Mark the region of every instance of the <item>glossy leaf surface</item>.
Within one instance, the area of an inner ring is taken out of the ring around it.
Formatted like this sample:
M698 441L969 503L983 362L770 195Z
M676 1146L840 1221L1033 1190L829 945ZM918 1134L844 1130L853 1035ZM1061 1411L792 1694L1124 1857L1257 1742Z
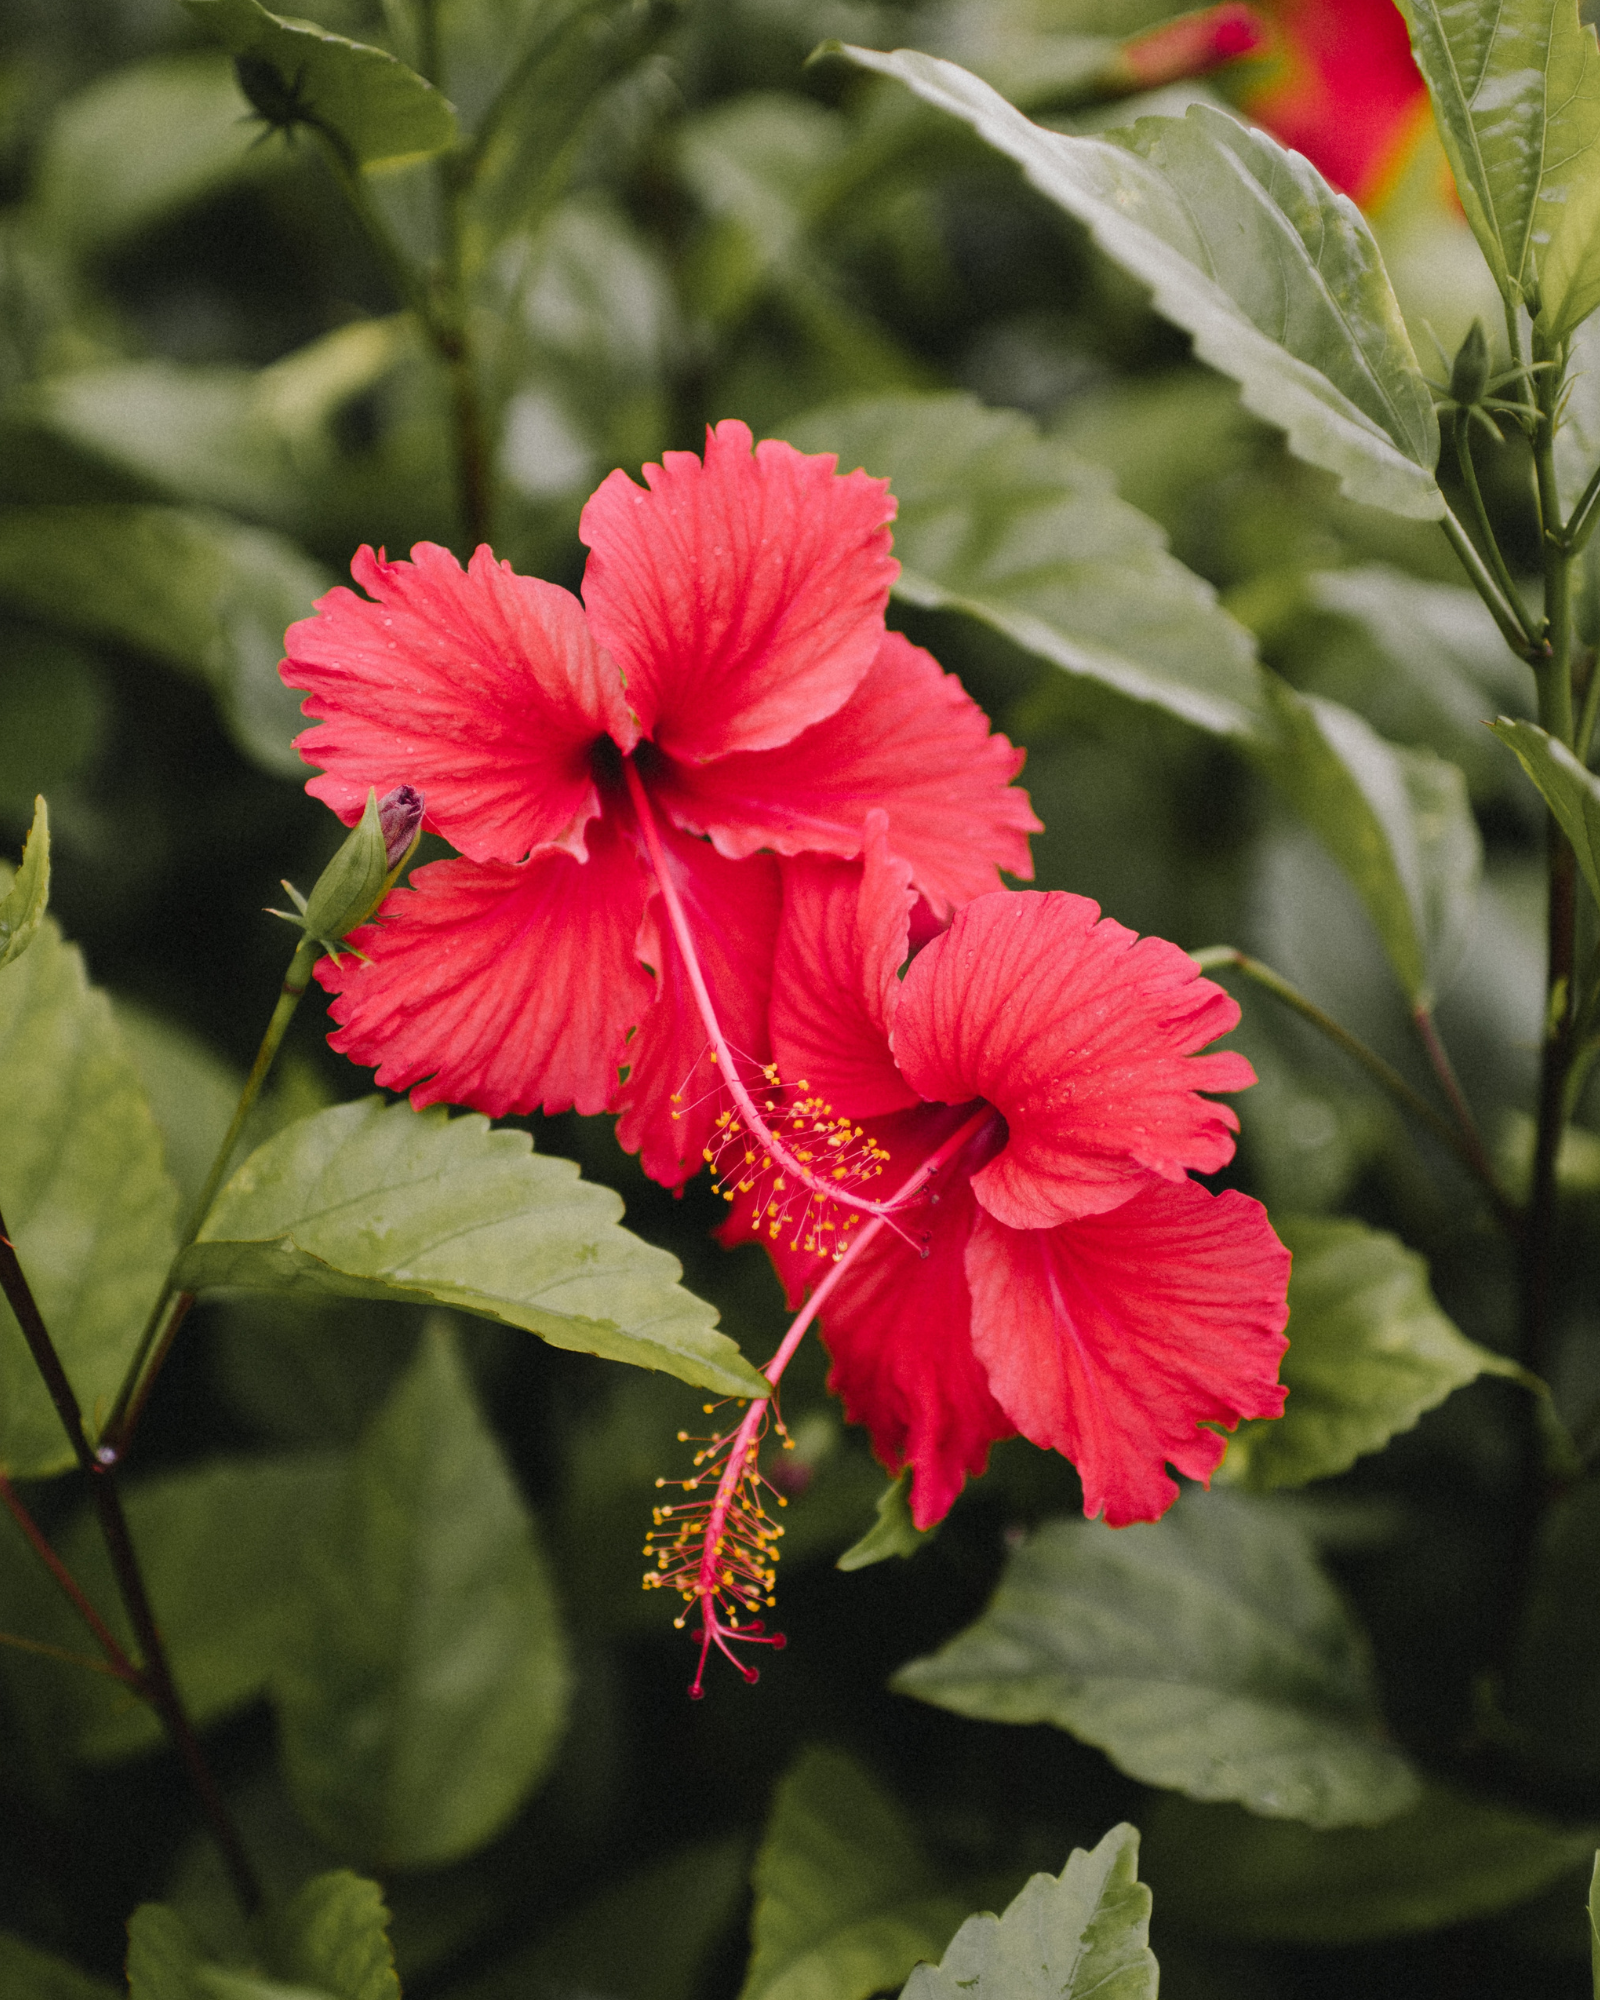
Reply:
M1101 249L1150 288L1157 308L1191 334L1200 357L1238 382L1247 408L1285 431L1295 454L1337 475L1348 496L1415 519L1437 519L1445 509L1434 475L1439 439L1430 399L1374 241L1353 205L1334 193L1306 161L1209 107L1193 107L1184 119L1145 118L1126 131L1088 139L1034 126L982 81L950 63L905 49L889 55L854 47L842 51L862 66L894 77L1019 163L1037 188L1087 225Z
M765 1382L715 1328L716 1312L681 1288L677 1261L619 1227L620 1198L581 1180L573 1162L536 1155L526 1134L493 1130L481 1115L450 1118L442 1106L421 1113L370 1098L303 1118L250 1156L223 1189L180 1271L189 1290L234 1286L311 1296L346 1295L450 1305L536 1333L552 1344L659 1369L727 1395L761 1395Z
M1138 1879L1139 1833L1124 1823L1110 1830L1092 1851L1074 1849L1059 1879L1036 1873L1000 1916L976 1915L964 1921L938 1966L919 1965L905 1988L904 2000L1156 2000L1160 1971L1148 1944L1151 1893Z
M1169 555L1160 529L1117 497L1111 477L1013 412L987 409L965 395L878 397L809 413L791 428L792 440L806 449L835 451L845 472L858 466L890 479L896 499L895 552L902 566L895 594L919 607L965 611L1067 672L1097 680L1136 700L1156 705L1211 733L1248 738L1270 730L1252 638L1217 603L1214 591Z
M754 1873L753 1952L740 2000L863 2000L904 1980L918 1960L940 1952L960 1921L961 1906L941 1891L912 1827L898 1806L852 1760L835 1751L808 1749L779 1785Z
M439 1865L472 1851L499 1830L543 1774L565 1727L570 1677L564 1633L537 1532L483 1417L447 1332L436 1327L359 1444L313 1545L305 1551L299 1628L280 1658L276 1686L287 1780L306 1823L336 1852L400 1868Z
M1044 1525L1011 1557L994 1598L978 1621L935 1653L900 1669L897 1689L978 1719L1016 1723L1049 1722L1097 1746L1131 1776L1202 1799L1241 1801L1258 1814L1327 1826L1380 1823L1414 1802L1418 1782L1405 1759L1384 1742L1363 1639L1298 1524L1260 1503L1193 1495L1159 1522L1112 1531L1097 1523L1058 1521Z
M1482 1373L1516 1373L1514 1365L1465 1338L1439 1307L1430 1288L1426 1261L1390 1235L1353 1221L1274 1217L1274 1227L1295 1258L1290 1280L1289 1346L1279 1375L1291 1391L1281 1419L1243 1423L1230 1441L1219 1480L1255 1490L1302 1485L1344 1470L1363 1454L1379 1450L1393 1435L1412 1428L1423 1413Z
M1503 294L1531 305L1552 342L1559 339L1600 302L1600 245L1593 240L1600 223L1600 52L1592 27L1581 20L1576 0L1501 0L1491 8L1469 0L1398 0L1409 24L1416 59L1429 83L1438 123L1465 212Z

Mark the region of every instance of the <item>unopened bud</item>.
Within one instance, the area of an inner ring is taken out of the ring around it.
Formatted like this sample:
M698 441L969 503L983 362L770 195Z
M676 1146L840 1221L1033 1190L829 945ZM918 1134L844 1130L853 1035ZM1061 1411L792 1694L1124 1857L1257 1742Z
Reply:
M383 892L389 866L385 837L376 792L370 788L362 817L321 874L307 901L303 918L304 932L332 946L369 917Z
M1456 355L1451 374L1450 397L1462 409L1469 409L1478 404L1486 393L1490 374L1490 361L1487 340L1481 319L1475 318Z
M408 784L400 784L378 801L378 813L385 845L387 872L391 872L402 863L410 851L419 833L425 807L424 795Z
M1260 51L1271 38L1266 24L1250 5L1225 3L1183 15L1122 44L1100 82L1108 93L1122 94L1153 89L1207 73L1228 62Z

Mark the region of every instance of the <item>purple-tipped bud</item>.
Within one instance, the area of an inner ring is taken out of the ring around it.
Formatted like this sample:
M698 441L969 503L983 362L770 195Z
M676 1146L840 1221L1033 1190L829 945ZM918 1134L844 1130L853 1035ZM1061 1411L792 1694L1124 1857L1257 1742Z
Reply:
M409 784L401 784L386 794L378 803L379 821L385 844L387 867L392 871L406 857L419 831L425 808L425 796Z

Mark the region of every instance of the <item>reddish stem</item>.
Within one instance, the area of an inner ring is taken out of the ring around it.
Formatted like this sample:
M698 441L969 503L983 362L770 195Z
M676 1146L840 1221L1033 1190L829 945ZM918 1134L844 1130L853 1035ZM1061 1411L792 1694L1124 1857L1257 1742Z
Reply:
M39 1559L103 1651L109 1671L140 1694L148 1696L143 1674L136 1668L22 1502L9 1479L0 1472L0 1503L5 1506Z

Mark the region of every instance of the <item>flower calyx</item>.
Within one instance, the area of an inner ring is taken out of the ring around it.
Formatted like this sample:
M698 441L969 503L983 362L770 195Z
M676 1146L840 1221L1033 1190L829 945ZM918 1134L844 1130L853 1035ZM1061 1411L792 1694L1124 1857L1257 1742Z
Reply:
M1491 370L1488 342L1481 319L1475 317L1452 362L1437 337L1433 336L1442 361L1446 363L1448 380L1442 383L1426 377L1434 394L1436 414L1451 414L1461 421L1478 423L1499 444L1505 440L1491 413L1511 418L1527 429L1539 422L1540 411L1531 399L1531 375L1549 363L1519 364L1494 374ZM1514 383L1530 400L1505 397L1497 393Z
M304 939L321 944L337 963L346 937L372 916L409 858L419 837L425 802L422 793L404 783L379 798L371 787L360 819L325 868L307 898L285 879L283 886L296 908L267 912L299 927ZM349 947L358 959L364 955Z

